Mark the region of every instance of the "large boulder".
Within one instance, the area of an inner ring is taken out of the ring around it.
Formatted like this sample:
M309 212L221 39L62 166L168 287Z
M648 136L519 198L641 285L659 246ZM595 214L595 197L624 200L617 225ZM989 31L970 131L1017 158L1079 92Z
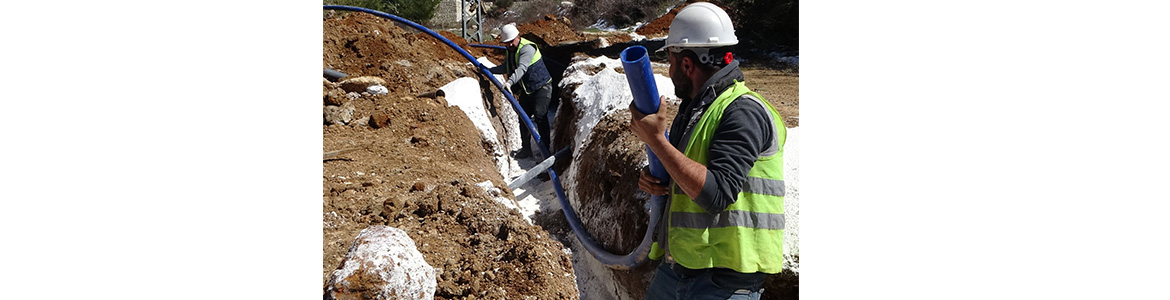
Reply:
M381 225L375 225L362 230L358 235L338 269L333 272L325 289L325 299L433 299L436 288L436 272L424 259L422 254L417 249L414 241L402 230Z

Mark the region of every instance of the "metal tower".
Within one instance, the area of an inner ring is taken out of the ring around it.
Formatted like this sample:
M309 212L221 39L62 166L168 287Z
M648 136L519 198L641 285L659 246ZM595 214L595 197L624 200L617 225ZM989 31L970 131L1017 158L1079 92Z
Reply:
M470 41L482 42L482 38L483 34L482 29L482 25L484 18L483 14L484 6L481 0L462 0L460 9L462 24L462 37L467 40ZM469 21L474 28L474 32L468 32Z

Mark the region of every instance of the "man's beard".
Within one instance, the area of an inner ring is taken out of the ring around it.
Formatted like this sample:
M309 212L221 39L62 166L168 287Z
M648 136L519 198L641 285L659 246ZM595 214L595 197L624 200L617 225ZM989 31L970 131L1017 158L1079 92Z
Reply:
M676 71L669 75L674 86L674 92L676 96L683 100L690 100L693 89L692 83L680 69L682 68L676 68Z

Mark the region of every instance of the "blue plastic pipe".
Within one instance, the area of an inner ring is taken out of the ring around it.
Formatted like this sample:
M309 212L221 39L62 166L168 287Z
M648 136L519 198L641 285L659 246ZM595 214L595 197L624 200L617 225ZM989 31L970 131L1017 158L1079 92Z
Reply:
M627 81L630 87L633 98L633 103L636 109L643 114L653 114L659 111L660 98L647 51L643 46L634 45L624 49L620 54L620 59L623 65ZM642 243L634 252L648 254L652 241L652 236L658 225L668 200L668 196L652 196L647 205L650 209L650 222ZM650 148L646 146L649 167L651 175L658 178L664 183L668 181L669 175L659 159Z
M623 270L635 267L645 262L649 248L638 250L626 255L616 255L607 251L594 240L576 215L566 197L559 178L551 166L547 171L554 183L555 192L559 198L562 208L570 227L585 249L598 260L608 267L615 269ZM448 46L458 52L491 81L506 97L537 141L537 146L545 157L549 156L549 149L543 145L542 139L531 120L510 92L495 78L487 67L480 63L469 53L448 39L429 29L406 19L379 11L354 6L324 5L324 10L338 10L363 12L371 14L404 24L429 35L443 42ZM647 233L647 238L651 235L653 227L657 222L656 216L661 215L661 206L657 211L653 210L655 206L651 205L651 219L650 228ZM643 244L647 244L644 239Z
M474 47L488 48L495 49L506 49L506 47L504 46L493 45L483 44L468 44L469 46Z
M658 112L660 100L646 48L636 45L627 48L621 52L620 56L633 97L635 108L645 115L653 114ZM668 179L669 175L655 154L646 146L651 174L663 180Z

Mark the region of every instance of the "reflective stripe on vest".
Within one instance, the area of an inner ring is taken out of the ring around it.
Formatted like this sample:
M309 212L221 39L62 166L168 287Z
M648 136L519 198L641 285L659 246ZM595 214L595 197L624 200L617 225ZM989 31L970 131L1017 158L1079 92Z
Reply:
M784 229L784 214L762 213L746 211L734 210L716 215L704 213L671 212L671 226L684 228L699 229L731 227L748 227L766 229Z
M774 274L780 272L783 266L784 209L783 146L786 136L783 120L777 111L760 96L746 87L743 82L736 82L716 98L691 130L684 153L689 158L706 166L708 146L721 120L724 109L736 99L753 99L769 112L775 132L774 145L767 147L751 168L735 202L719 213L711 214L697 204L676 186L672 187L669 218L668 240L670 253L675 262L692 269L701 269L717 267L729 268L744 273L760 272ZM649 257L657 259L665 253L655 244Z

